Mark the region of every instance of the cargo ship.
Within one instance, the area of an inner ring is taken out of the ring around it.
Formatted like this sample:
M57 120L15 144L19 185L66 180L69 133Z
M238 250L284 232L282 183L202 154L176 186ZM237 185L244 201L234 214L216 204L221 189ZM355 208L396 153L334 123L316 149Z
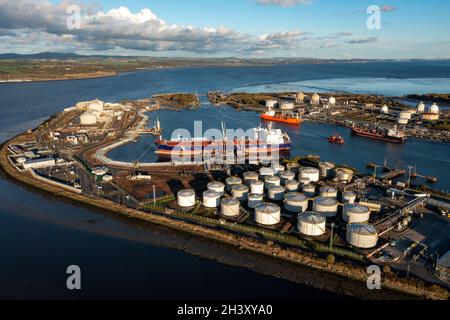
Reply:
M396 143L404 143L406 139L406 134L395 126L393 129L372 128L368 128L358 127L353 125L352 129L352 133L359 136L382 141Z
M270 109L260 116L261 120L262 119L270 121L279 122L298 125L302 122L302 120L298 113L288 112L281 112Z
M172 155L191 155L208 154L223 153L224 150L229 151L248 154L253 153L263 153L261 152L271 153L279 151L289 151L291 148L291 139L286 133L279 129L273 129L271 125L266 128L260 127L252 129L249 136L240 138L236 137L232 139L227 139L224 123L222 126L223 138L219 139L197 138L186 139L181 137L169 140L166 140L161 138L155 141L157 147L156 154L169 156Z

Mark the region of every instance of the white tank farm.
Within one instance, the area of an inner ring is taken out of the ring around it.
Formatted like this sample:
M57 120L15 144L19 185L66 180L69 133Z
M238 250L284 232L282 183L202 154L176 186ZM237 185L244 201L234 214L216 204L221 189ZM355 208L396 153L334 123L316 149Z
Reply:
M318 182L320 179L320 174L319 169L312 167L303 167L299 169L299 177L303 178L307 178L311 181L309 182Z
M250 187L250 192L253 194L259 194L263 195L264 193L264 186L265 186L264 182L260 181L259 181L252 183Z
M195 191L191 189L184 189L186 190L182 190L177 193L177 203L180 207L187 208L192 207L196 205L196 198Z
M322 198L317 198L314 200L313 211L314 211L321 214L326 217L329 218L335 217L337 214L338 205L338 201L336 199L330 198L324 198L320 197Z
M265 103L266 107L271 108L275 108L277 106L278 102L279 101L272 99L268 99L270 100L266 100Z
M217 208L220 206L221 202L221 194L218 193L214 191L208 190L203 193L203 206L207 208Z
M346 204L343 209L343 220L347 222L348 224L359 223L368 223L370 219L371 212L369 208L368 207L357 204Z
M259 180L259 174L256 172L245 172L243 175L244 184L248 185L248 186L252 185L250 184Z
M225 186L223 183L219 182L211 182L207 185L207 189L211 191L213 191L219 193L222 197L225 193Z
M356 193L352 191L346 191L342 193L342 203L348 203L353 204L356 200Z
M299 232L304 235L309 236L320 236L326 233L326 219L324 216L314 212L305 212L298 215L298 223L297 227Z
M272 186L268 188L268 197L270 200L277 201L282 201L284 198L285 192L285 188L281 186Z
M264 180L265 177L270 176L274 176L275 174L275 173L273 168L263 167L261 169L260 167L259 174L261 179Z
M285 183L285 188L287 192L295 192L299 191L299 182L295 180L290 180Z
M233 198L226 198L222 200L221 207L221 212L223 216L228 217L236 217L240 215L240 202L237 200Z
M281 219L281 210L279 206L275 204L269 203L263 203L255 208L255 219L256 223L263 225L271 226L280 223Z
M241 185L242 183L242 179L238 177L228 177L226 180L226 188L228 192L231 192L233 186L237 185Z
M331 178L333 175L333 171L335 167L336 166L332 163L328 162L321 162L319 165L319 167L320 177L325 178Z
M280 109L283 110L293 110L295 107L293 102L283 102L282 104L281 102Z
M263 195L261 194L250 194L248 198L248 207L252 209L254 209L258 206L262 204L263 204Z
M236 185L232 187L232 197L240 201L241 202L247 201L248 199L249 191L249 187L245 185Z
M281 182L284 186L288 181L293 181L295 178L295 173L294 173L290 171L285 171L280 174Z
M301 193L292 192L286 194L285 197L284 203L284 207L287 211L295 213L299 213L304 212L308 210L308 201L309 199L305 194Z
M284 171L285 169L286 168L282 165L278 163L273 163L271 167L274 170L274 174L277 175Z
M347 242L355 247L364 249L368 249L372 248L376 246L378 242L378 233L375 227L371 225L365 224L361 224L355 223L357 224L348 224L347 229L346 238Z
M84 112L80 117L80 124L85 125L93 125L97 123L97 117L94 113L90 112Z
M342 182L349 183L352 181L354 172L350 169L344 168L337 168L335 171L335 175L338 181Z
M321 197L330 198L337 198L337 196L338 192L336 188L332 187L325 186L320 188L320 195Z
M265 188L268 189L273 186L280 186L281 184L281 179L277 176L268 176L266 177L265 178Z

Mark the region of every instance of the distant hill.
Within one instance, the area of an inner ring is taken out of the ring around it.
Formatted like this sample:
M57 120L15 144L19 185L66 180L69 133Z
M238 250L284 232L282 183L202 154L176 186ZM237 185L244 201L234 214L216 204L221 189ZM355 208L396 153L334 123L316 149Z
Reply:
M7 59L76 59L97 58L134 58L131 56L119 56L97 55L81 55L73 53L69 53L47 52L40 52L42 53L30 54L26 54L8 53L0 54L0 59L6 60Z

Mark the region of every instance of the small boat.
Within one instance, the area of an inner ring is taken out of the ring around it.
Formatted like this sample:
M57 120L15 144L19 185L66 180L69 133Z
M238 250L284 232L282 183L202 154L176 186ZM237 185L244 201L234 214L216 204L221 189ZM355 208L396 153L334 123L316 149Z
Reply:
M328 139L330 143L344 144L345 142L345 141L339 134L335 134L335 135L330 136Z

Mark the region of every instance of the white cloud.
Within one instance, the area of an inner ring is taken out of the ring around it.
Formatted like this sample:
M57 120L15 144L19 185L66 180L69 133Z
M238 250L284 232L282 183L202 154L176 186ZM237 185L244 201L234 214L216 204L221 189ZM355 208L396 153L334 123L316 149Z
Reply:
M293 7L302 4L311 4L311 0L256 0L255 2L260 5L278 6L285 7Z

